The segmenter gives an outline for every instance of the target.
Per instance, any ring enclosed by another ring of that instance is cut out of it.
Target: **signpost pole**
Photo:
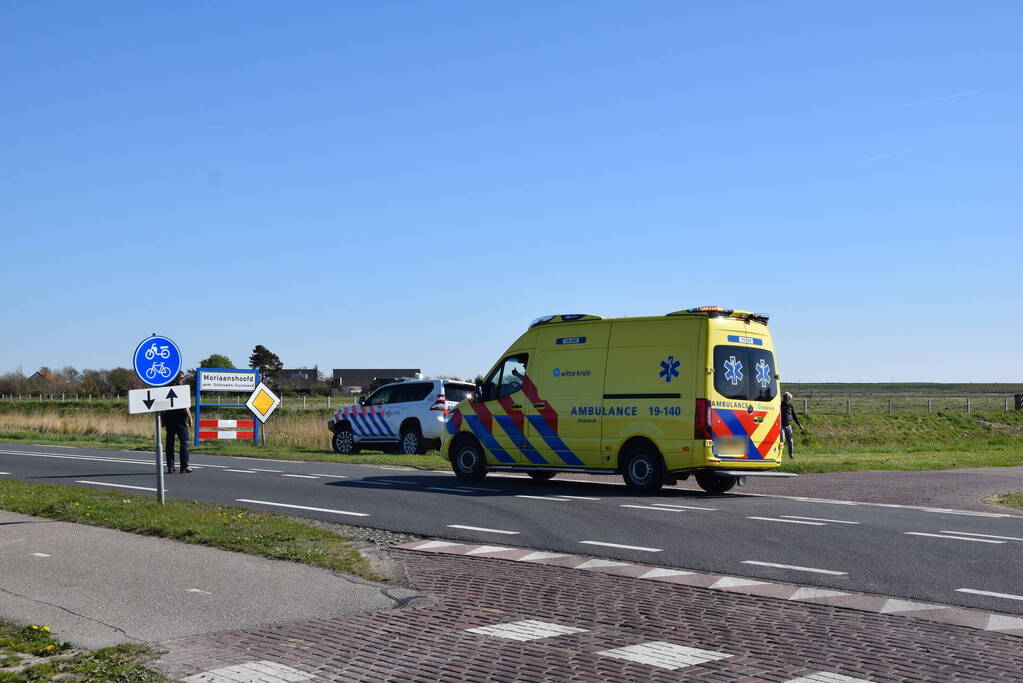
[[[155,413],[156,437],[155,457],[156,461],[157,485],[157,493],[158,501],[161,505],[165,504],[164,475],[164,470],[162,453],[161,432],[161,421],[160,412]]]

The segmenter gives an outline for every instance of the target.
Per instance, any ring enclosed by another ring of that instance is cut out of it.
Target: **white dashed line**
[[[1003,518],[1011,516],[1006,514],[960,511],[956,510],[944,509],[924,508],[924,511],[929,512],[951,514],[967,516],[971,516],[997,518]]]
[[[661,641],[655,641],[631,646],[600,651],[595,654],[647,665],[668,670],[673,670],[732,657],[730,654],[681,646]]]
[[[78,480],[74,483],[80,483],[100,486],[130,489],[137,490],[153,491],[154,492],[158,490],[156,488],[115,484],[103,482],[84,480]]]
[[[641,509],[662,511],[671,512],[684,512],[684,510],[680,509],[664,507],[647,506],[641,505],[635,505],[623,504],[619,506],[625,508]]]
[[[459,487],[465,490],[477,491],[482,492],[502,492],[502,489],[481,488],[477,487]]]
[[[186,590],[186,592],[190,592],[199,594],[208,595],[212,595],[212,593],[210,592],[195,588],[191,588]]]
[[[765,517],[750,516],[746,519],[788,523],[808,525],[825,526],[827,523],[810,521],[803,521],[792,519],[771,518]]]
[[[1005,541],[969,537],[965,536],[958,536],[919,532],[905,532],[905,535],[912,535],[939,538],[966,541],[979,542],[991,544],[1004,544]]]
[[[748,560],[740,562],[743,564],[762,566],[814,573],[818,573],[838,576],[843,575],[847,575],[847,572],[815,568],[788,565]]]
[[[236,502],[242,502],[263,505],[313,511],[330,513],[335,514],[351,516],[364,517],[371,516],[367,513],[363,513],[339,510],[305,506],[266,501],[247,499],[236,499]]]
[[[663,507],[676,508],[692,510],[716,511],[719,509],[713,508],[702,507],[696,506],[691,506],[674,504],[664,503],[652,503],[652,505]]]
[[[561,495],[560,498],[566,498],[576,500],[580,500],[599,501],[603,499],[596,497],[580,496],[566,495]]]
[[[283,477],[299,478],[314,479],[319,479],[320,477],[313,475],[291,474],[282,474]]]
[[[502,530],[462,525],[446,525],[450,528],[452,528],[490,533],[494,533],[512,535],[516,535],[521,532],[516,531]]]
[[[467,629],[466,632],[519,641],[521,642],[572,634],[587,632],[587,629],[566,626],[534,620],[519,621]]]
[[[8,472],[0,472],[0,475],[9,475],[12,473]]]
[[[861,522],[852,521],[805,517],[799,516],[783,515],[780,517],[792,519],[815,521],[829,523],[857,525]]]
[[[191,466],[194,467],[209,468],[228,469],[228,466],[208,464],[200,464],[192,463]]]
[[[460,488],[431,487],[429,487],[425,490],[434,491],[448,492],[463,493],[472,493],[474,489]]]
[[[330,474],[318,473],[312,473],[313,475],[322,477],[341,478],[348,478],[347,476],[343,475]]]
[[[1014,600],[1023,601],[1023,596],[986,591],[964,588],[955,589],[955,592],[960,592],[964,593],[988,596]]]
[[[940,534],[949,534],[980,537],[985,538],[1018,541],[1023,541],[1023,538],[1019,537],[1000,536],[996,535],[982,534],[969,532],[953,531],[948,531],[942,530]]]
[[[534,499],[539,500],[561,502],[571,502],[571,500],[565,497],[545,496],[539,496],[518,494],[514,497],[519,498]]]
[[[253,474],[258,472],[251,470],[228,469],[225,469],[225,472],[240,473]]]
[[[284,472],[281,470],[271,469],[249,468],[253,471],[260,472],[275,473],[279,473]]]
[[[31,555],[37,557],[41,558],[50,557],[51,555],[43,553],[35,552],[37,553],[31,553]]]
[[[580,544],[594,545],[608,547],[649,552],[663,552],[663,549],[636,546],[594,541],[579,541]]]

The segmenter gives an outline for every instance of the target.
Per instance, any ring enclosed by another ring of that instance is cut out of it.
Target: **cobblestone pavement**
[[[769,681],[1023,681],[1023,645],[1018,637],[894,616],[667,584],[660,584],[554,566],[392,549],[389,553],[398,572],[410,586],[438,597],[438,603],[327,619],[309,620],[169,642],[161,666],[167,674],[190,681],[282,680],[394,680]]]

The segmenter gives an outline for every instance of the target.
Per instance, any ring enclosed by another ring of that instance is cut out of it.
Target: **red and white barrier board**
[[[255,420],[199,420],[199,439],[254,439]],[[234,430],[232,431],[219,431],[221,430]]]

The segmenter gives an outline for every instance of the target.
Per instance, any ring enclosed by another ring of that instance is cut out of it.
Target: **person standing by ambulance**
[[[790,392],[784,392],[782,397],[781,412],[782,437],[787,447],[787,452],[790,459],[794,458],[793,451],[794,447],[793,440],[793,432],[791,424],[793,420],[799,427],[801,432],[805,432],[805,428],[801,424],[796,413],[792,400],[793,396]]]
[[[166,431],[165,454],[167,473],[172,473],[174,469],[174,442],[176,437],[179,443],[179,473],[189,473],[193,471],[189,465],[188,427],[192,424],[192,416],[189,408],[162,411],[163,424]],[[177,380],[178,384],[184,383],[184,373],[179,373]]]

